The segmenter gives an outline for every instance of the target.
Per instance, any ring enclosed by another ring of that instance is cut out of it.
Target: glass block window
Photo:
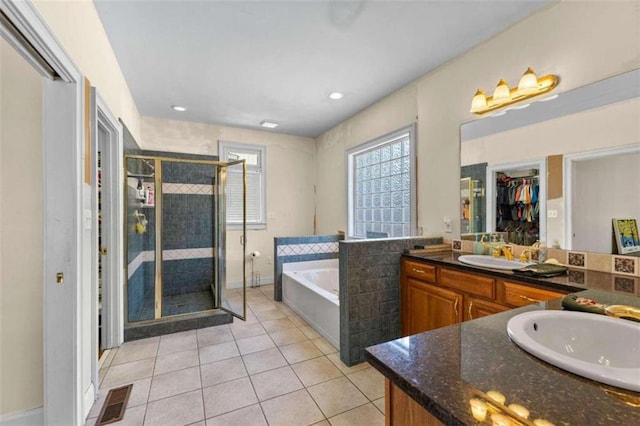
[[[349,205],[348,236],[356,238],[402,237],[415,235],[415,158],[414,125],[353,148],[347,151]]]

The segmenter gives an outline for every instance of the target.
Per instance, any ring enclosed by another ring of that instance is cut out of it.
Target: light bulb
[[[507,407],[516,413],[521,417],[527,419],[529,415],[529,410],[522,406],[518,404],[511,404]]]
[[[473,98],[472,101],[470,112],[474,113],[477,112],[484,111],[487,107],[487,100],[485,95],[483,91],[479,89],[478,89]]]
[[[534,94],[538,92],[538,82],[537,77],[535,73],[531,68],[527,68],[526,72],[524,73],[519,82],[518,87],[518,95],[529,95]]]
[[[505,415],[497,413],[493,413],[495,414],[491,414],[491,416],[492,426],[510,426],[512,425],[511,418]]]
[[[505,396],[501,393],[497,391],[492,390],[487,392],[487,396],[500,404],[504,404],[505,400],[506,400]]]
[[[476,398],[474,398],[469,401],[474,419],[475,419],[481,422],[485,420],[488,408],[487,404],[483,401]]]
[[[502,104],[508,102],[512,100],[509,86],[505,80],[501,79],[498,83],[494,91],[492,99],[494,103],[498,104]]]

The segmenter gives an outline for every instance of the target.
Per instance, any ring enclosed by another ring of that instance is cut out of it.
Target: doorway
[[[530,245],[538,241],[545,242],[547,233],[546,206],[547,170],[546,159],[491,165],[487,166],[486,177],[487,186],[486,197],[486,231],[490,233],[501,233],[505,242],[521,245]]]

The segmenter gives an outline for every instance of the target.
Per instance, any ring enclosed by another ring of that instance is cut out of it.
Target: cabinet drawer
[[[424,281],[434,283],[436,282],[436,267],[431,265],[405,260],[403,266],[404,264],[404,270],[406,275]]]
[[[506,281],[504,282],[505,294],[505,302],[511,306],[520,307],[535,303],[546,301],[557,298],[562,297],[565,293],[541,289],[511,282]]]
[[[470,294],[481,296],[491,299],[495,299],[495,279],[473,274],[442,268],[440,274],[440,284],[449,287],[463,291]]]

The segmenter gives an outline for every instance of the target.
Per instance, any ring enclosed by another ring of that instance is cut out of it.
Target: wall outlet
[[[272,265],[272,257],[270,256],[266,258],[266,263],[270,265],[271,263]]]
[[[446,216],[443,218],[444,228],[444,232],[447,233],[451,233],[452,231],[452,221],[450,217]]]

